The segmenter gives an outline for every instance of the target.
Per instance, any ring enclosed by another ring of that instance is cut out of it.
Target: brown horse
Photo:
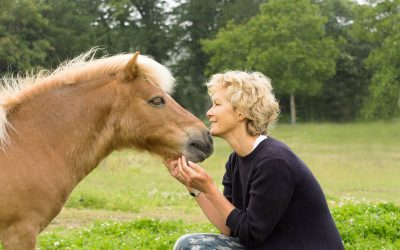
[[[90,51],[66,63],[51,73],[39,74],[33,77],[3,80],[4,87],[0,92],[0,237],[5,249],[34,249],[37,236],[60,211],[75,186],[98,165],[101,160],[115,149],[130,148],[147,151],[168,159],[184,155],[190,160],[197,162],[203,160],[211,154],[213,149],[211,136],[202,122],[175,102],[169,94],[173,87],[173,79],[168,69],[150,58],[136,53],[132,55],[127,54],[98,59],[93,59],[94,52]]]

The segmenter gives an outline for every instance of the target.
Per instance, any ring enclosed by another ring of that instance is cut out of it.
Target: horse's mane
[[[67,85],[77,84],[121,72],[132,57],[132,54],[121,54],[109,57],[105,57],[97,59],[94,58],[97,49],[92,49],[71,60],[68,60],[60,64],[58,68],[54,70],[42,70],[35,74],[31,73],[24,76],[18,75],[14,77],[3,77],[0,81],[0,148],[4,147],[8,140],[6,129],[10,125],[7,119],[8,111],[19,104],[41,92]],[[166,92],[171,93],[174,87],[174,80],[169,70],[164,66],[147,56],[139,55],[137,60],[138,68],[138,75],[143,77],[149,80],[149,82],[161,88]]]

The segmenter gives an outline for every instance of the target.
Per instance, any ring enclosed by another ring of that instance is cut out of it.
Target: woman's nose
[[[213,116],[212,115],[212,107],[207,111],[206,115],[209,117]]]

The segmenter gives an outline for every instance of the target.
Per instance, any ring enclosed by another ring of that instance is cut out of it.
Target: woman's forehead
[[[221,86],[222,87],[218,86],[220,87],[216,87],[214,92],[212,96],[211,97],[212,100],[215,101],[213,100],[223,99],[227,99],[228,97],[227,89],[226,88]]]

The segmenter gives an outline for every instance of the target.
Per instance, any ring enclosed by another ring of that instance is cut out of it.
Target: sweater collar
[[[260,141],[255,147],[252,152],[251,151],[248,155],[241,157],[238,154],[238,156],[242,161],[247,162],[253,160],[253,159],[262,149],[264,144],[268,142],[270,138],[268,137],[261,139]],[[256,141],[257,143],[257,140]]]
[[[254,143],[253,147],[253,151],[260,143],[261,142],[266,139],[267,139],[267,136],[263,135],[259,135],[261,136],[258,136]]]

